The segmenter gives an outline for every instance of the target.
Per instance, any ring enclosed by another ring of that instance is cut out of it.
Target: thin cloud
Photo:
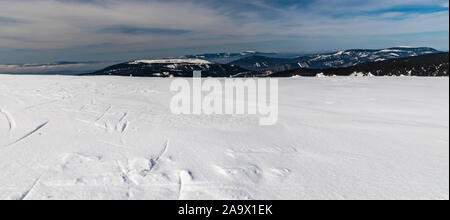
[[[24,21],[18,19],[7,17],[0,16],[0,24],[5,25],[10,24],[14,24],[23,23]]]
[[[75,48],[83,48],[89,45],[109,45],[97,50],[112,50],[125,53],[130,50],[159,50],[190,47],[205,48],[229,44],[242,44],[255,42],[278,41],[282,44],[285,39],[300,36],[294,45],[279,45],[284,48],[302,49],[302,36],[315,37],[326,37],[327,41],[314,45],[319,49],[331,40],[338,45],[346,40],[341,36],[356,35],[363,39],[367,36],[379,35],[410,34],[426,32],[448,31],[448,0],[369,0],[365,1],[353,0],[249,0],[245,1],[235,0],[222,1],[216,0],[133,0],[125,1],[111,0],[2,0],[0,23],[0,59],[14,60],[15,54],[3,55],[1,51],[10,50],[64,50],[69,51]],[[84,53],[94,59],[95,54],[87,50],[77,50],[77,54]],[[442,49],[448,47],[448,43],[437,41]],[[373,39],[367,38],[367,47],[372,47]],[[71,59],[71,54],[67,51],[64,58]],[[264,49],[264,42],[257,47]]]
[[[119,34],[138,35],[178,35],[185,34],[191,32],[188,30],[175,29],[153,28],[136,27],[132,26],[126,26],[120,25],[122,26],[113,26],[104,28],[100,30],[99,31],[99,32],[104,33],[115,33]]]

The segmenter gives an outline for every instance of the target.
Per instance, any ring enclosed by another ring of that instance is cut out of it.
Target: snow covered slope
[[[160,59],[156,60],[139,60],[128,63],[131,64],[143,64],[141,63],[148,64],[176,64],[195,65],[200,65],[213,64],[210,62],[205,60],[199,59]]]
[[[104,76],[24,76],[0,75],[0,199],[449,199],[449,79],[402,77],[359,78],[349,77],[280,79],[280,118],[277,126],[259,127],[258,118],[251,116],[177,116],[170,113],[169,104],[172,94],[168,89],[172,79],[156,78],[139,78]]]

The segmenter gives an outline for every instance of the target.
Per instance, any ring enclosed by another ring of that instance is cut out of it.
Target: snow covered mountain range
[[[384,60],[386,61],[368,62],[354,66],[337,68],[316,69],[306,68],[302,68],[274,73],[269,76],[274,77],[283,77],[306,76],[331,76],[335,75],[348,76],[423,76],[449,76],[449,53],[434,53],[423,55],[403,58]]]
[[[294,58],[280,58],[264,56],[259,55],[262,53],[249,51],[238,54],[208,54],[183,57],[175,59],[137,60],[111,66],[93,73],[90,75],[108,75],[131,76],[154,77],[192,77],[193,71],[202,71],[203,77],[234,77],[273,76],[289,76],[293,74],[309,76],[313,76],[322,72],[329,72],[329,75],[350,75],[355,71],[363,71],[367,73],[371,72],[375,75],[420,75],[425,76],[444,75],[448,75],[448,57],[448,53],[440,53],[435,49],[423,47],[419,48],[400,47],[378,50],[365,50],[359,49],[344,51],[340,51],[335,53],[310,56],[305,56]],[[417,59],[411,59],[406,62],[400,62],[403,69],[398,69],[398,63],[388,61],[409,57],[414,57]],[[226,64],[218,62],[223,60],[245,56],[245,57]],[[437,55],[427,57],[425,55]],[[340,71],[336,73],[330,73],[334,71]]]
[[[371,62],[382,61],[391,59],[409,57],[440,52],[432,48],[424,47],[415,48],[411,47],[396,47],[392,48],[375,50],[360,49],[356,49],[344,51],[340,51],[333,53],[308,56],[302,56],[294,58],[280,58],[264,56],[255,56],[247,57],[228,63],[247,69],[257,71],[277,72],[300,68],[308,68],[315,69],[332,68],[347,67],[357,65],[362,63]]]

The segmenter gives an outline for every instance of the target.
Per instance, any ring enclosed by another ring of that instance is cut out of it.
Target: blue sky
[[[94,61],[129,60],[140,58],[164,57],[209,52],[233,52],[249,50],[272,52],[306,52],[327,51],[357,48],[383,48],[395,46],[428,46],[447,51],[449,47],[449,0],[278,0],[226,0],[124,0],[2,0],[0,10],[0,64],[13,63],[48,62],[65,60]]]

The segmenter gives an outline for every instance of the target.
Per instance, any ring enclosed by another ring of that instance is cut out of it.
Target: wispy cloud
[[[176,29],[154,28],[137,27],[131,26],[121,25],[119,26],[113,26],[104,28],[99,30],[100,33],[124,34],[131,35],[178,35],[188,33],[191,31],[187,30]]]
[[[0,16],[0,24],[5,25],[10,24],[14,24],[21,23],[24,21],[16,19],[15,18],[5,17]]]
[[[68,59],[81,53],[91,58],[99,55],[88,49],[77,49],[76,53],[69,53],[76,48],[85,48],[91,45],[109,45],[102,48],[97,48],[98,53],[103,51],[115,60],[118,53],[127,53],[131,51],[160,50],[178,48],[210,48],[215,46],[235,44],[255,46],[254,42],[280,42],[279,48],[288,48],[302,50],[307,42],[301,39],[310,37],[328,39],[322,42],[315,40],[318,50],[334,41],[336,47],[346,41],[343,36],[354,36],[367,40],[367,47],[374,47],[372,35],[388,36],[429,32],[449,31],[448,14],[448,0],[277,0],[249,0],[245,1],[235,0],[222,1],[216,0],[135,0],[123,1],[113,0],[3,0],[0,9],[0,60],[15,60],[18,56],[30,58],[32,54],[4,54],[5,50],[42,50],[41,57],[52,56],[44,51],[57,51]],[[442,48],[448,48],[448,42],[435,38],[435,44]],[[256,49],[273,49],[262,43],[258,43]],[[298,36],[298,41],[290,41],[294,36]],[[106,53],[111,50],[117,53]],[[101,59],[108,58],[105,54]]]

